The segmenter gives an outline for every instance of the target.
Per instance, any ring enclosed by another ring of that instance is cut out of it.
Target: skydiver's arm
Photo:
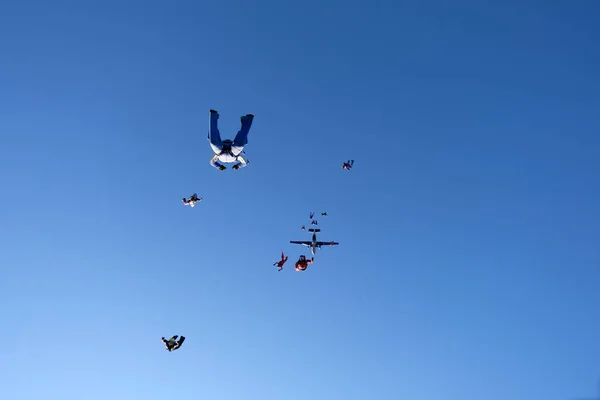
[[[210,163],[214,168],[221,169],[222,167],[222,165],[217,161],[219,156],[220,155],[216,154],[211,158]]]
[[[244,157],[240,155],[239,157],[238,155],[238,160],[240,161],[239,165],[241,166],[239,167],[244,167],[248,165],[249,162]]]
[[[239,155],[237,158],[238,162],[239,160],[240,162],[236,164],[233,168],[233,169],[237,169],[242,168],[248,165],[249,162],[243,156]]]

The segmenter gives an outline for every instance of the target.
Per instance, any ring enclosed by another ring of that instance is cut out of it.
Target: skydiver
[[[274,263],[273,266],[276,266],[280,269],[277,271],[281,271],[283,267],[283,266],[288,259],[288,257],[286,256],[284,256],[284,252],[282,252],[281,256],[281,260],[277,262]]]
[[[179,349],[183,343],[185,339],[185,336],[181,336],[177,342],[178,335],[175,335],[167,341],[163,336],[161,339],[164,344],[165,344],[165,348],[170,352]]]
[[[301,230],[304,231],[305,229],[305,225],[302,225]]]
[[[187,199],[186,198],[182,198],[182,200],[183,204],[187,206],[188,204],[190,207],[194,207],[196,202],[199,202],[203,200],[203,198],[198,198],[197,194],[195,193]]]
[[[327,216],[327,213],[326,212],[322,212],[321,215],[322,216]]]
[[[309,260],[307,260],[305,256],[301,255],[295,265],[295,270],[299,272],[305,271],[307,269],[308,265],[314,263],[314,256]]]
[[[210,161],[210,164],[222,171],[226,169],[224,165],[217,162],[230,163],[238,162],[231,168],[236,171],[241,167],[245,167],[249,162],[240,154],[245,154],[244,147],[248,142],[247,138],[254,118],[253,114],[247,114],[241,117],[241,128],[237,133],[233,141],[228,139],[222,141],[218,127],[218,123],[219,115],[217,111],[210,109],[210,119],[208,135],[208,139],[212,149],[215,154]]]
[[[318,225],[318,224],[317,220],[314,220],[314,218],[311,222],[312,225]]]
[[[354,160],[348,160],[348,162],[344,162],[342,166],[342,169],[350,170],[353,166],[354,162]]]
[[[309,220],[310,218],[312,221],[314,214],[314,212],[311,212],[309,216]]]

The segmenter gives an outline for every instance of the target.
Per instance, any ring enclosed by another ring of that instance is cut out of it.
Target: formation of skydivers
[[[241,117],[240,116],[241,126],[233,140],[228,139],[222,140],[218,125],[219,113],[215,110],[211,109],[209,119],[208,135],[207,139],[214,154],[210,161],[211,165],[221,171],[223,171],[228,168],[223,164],[229,164],[233,163],[232,169],[236,171],[248,165],[249,161],[245,156],[244,148],[248,143],[248,135],[254,119],[254,114],[247,114]],[[314,256],[316,249],[324,245],[337,245],[340,243],[334,242],[318,242],[316,239],[316,234],[321,229],[308,229],[313,233],[311,241],[289,241],[293,244],[300,244],[312,249],[313,256],[308,260],[305,255],[300,255],[295,265],[295,271],[305,271],[308,267],[308,265],[314,263]],[[175,335],[168,340],[164,337],[160,338],[169,352],[179,349],[185,340],[184,336]],[[198,203],[202,201],[203,197],[198,197],[197,193],[194,193],[187,198],[182,198],[182,203],[186,206],[194,207]],[[283,270],[283,265],[287,262],[288,258],[282,251],[281,259],[273,263],[273,266],[277,266],[279,271]],[[343,170],[351,170],[354,164],[354,160],[349,160],[341,165]],[[312,225],[318,226],[318,222],[314,217],[314,212],[311,212],[309,216]],[[327,217],[327,212],[322,212],[320,216]],[[302,225],[301,230],[305,230],[305,225]]]
[[[318,225],[318,221],[315,219],[314,218],[314,212],[311,212],[309,216],[309,218],[311,221],[311,225]],[[327,216],[327,214],[328,213],[325,212],[321,213],[321,216]],[[302,225],[301,230],[305,230],[305,225]]]

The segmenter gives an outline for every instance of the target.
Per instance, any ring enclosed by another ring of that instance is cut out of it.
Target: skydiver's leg
[[[211,110],[210,115],[210,119],[208,135],[208,139],[213,150],[217,154],[221,153],[222,146],[222,142],[219,129],[218,128],[218,123],[219,115],[217,111]]]
[[[241,152],[243,148],[248,142],[247,136],[248,136],[254,117],[252,114],[248,114],[245,116],[241,117],[241,129],[237,132],[236,136],[233,141],[232,147],[239,149],[232,149],[235,155],[237,155]]]

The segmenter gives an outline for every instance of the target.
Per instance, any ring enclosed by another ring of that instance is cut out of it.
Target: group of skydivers
[[[233,140],[228,139],[222,140],[218,126],[219,113],[211,108],[210,113],[208,135],[208,139],[210,146],[214,153],[210,161],[210,164],[221,171],[227,168],[224,164],[234,163],[232,169],[236,171],[248,165],[249,161],[244,157],[245,153],[244,148],[248,141],[248,135],[254,118],[254,114],[247,114],[241,117],[241,127]],[[184,336],[175,335],[168,340],[163,337],[161,339],[168,351],[173,351],[179,349],[185,340]],[[311,259],[307,259],[305,255],[301,255],[295,265],[295,271],[305,271],[309,264],[314,263],[314,255]],[[193,208],[198,203],[204,199],[195,193],[187,198],[182,198],[182,203]],[[282,251],[280,260],[272,264],[281,271],[288,258]],[[353,168],[354,160],[349,160],[341,165],[342,170],[350,170]],[[318,225],[317,221],[314,217],[314,213],[310,212],[311,225]],[[323,212],[320,216],[327,216],[327,212]],[[304,224],[300,230],[305,230]]]
[[[309,218],[310,220],[311,218],[311,225],[318,225],[318,221],[315,219],[314,218],[314,212],[311,212]],[[321,216],[327,216],[327,214],[328,213],[325,212],[321,213]],[[305,231],[305,225],[302,225],[301,230]]]
[[[314,263],[314,256],[310,259],[306,259],[306,255],[301,255],[295,265],[295,270],[300,272],[306,270],[309,264]],[[273,263],[273,266],[277,266],[279,271],[283,270],[283,266],[288,259],[288,257],[284,255],[284,251],[281,254],[281,260]],[[317,219],[314,219],[314,212],[311,212],[309,217],[312,225],[318,225]],[[327,216],[327,212],[323,212],[320,216]],[[305,225],[302,225],[301,230],[306,230]]]
[[[308,265],[314,263],[314,256],[309,260],[308,258],[307,260],[305,255],[301,255],[295,265],[295,270],[298,271],[304,271],[307,269]],[[283,268],[283,266],[288,259],[288,256],[285,256],[283,251],[281,255],[281,260],[274,263],[273,264],[273,265],[278,267],[280,272]]]

